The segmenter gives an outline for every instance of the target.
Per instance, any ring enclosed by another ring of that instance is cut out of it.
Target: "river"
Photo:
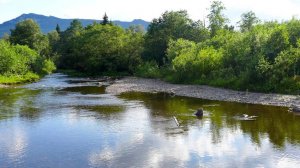
[[[16,87],[0,88],[0,168],[38,168],[49,167],[53,168],[118,167],[228,167],[296,167],[300,165],[300,116],[290,113],[286,107],[280,107],[213,101],[182,97],[171,96],[163,93],[139,93],[135,92],[118,95],[108,94],[105,90],[105,86],[98,86],[98,82],[88,81],[83,78],[74,78],[61,74],[52,74],[35,83]],[[205,109],[203,118],[197,118],[192,114],[199,108]],[[175,123],[174,116],[178,122],[179,126]]]

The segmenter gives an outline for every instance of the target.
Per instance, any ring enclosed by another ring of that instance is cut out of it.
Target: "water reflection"
[[[128,93],[116,96],[105,93],[105,88],[97,86],[95,81],[88,82],[84,79],[70,78],[61,74],[54,74],[37,83],[32,84],[19,88],[0,89],[0,167],[39,167],[43,166],[56,167],[202,167],[295,167],[300,164],[300,117],[287,112],[287,108],[222,102],[179,97],[171,97],[167,94]],[[202,119],[195,118],[194,113],[200,107],[204,108],[205,113]],[[237,119],[237,116],[243,116],[244,114],[258,117],[250,121]],[[173,116],[178,120],[179,126],[175,123]]]
[[[78,92],[82,94],[104,94],[105,92],[105,87],[101,86],[78,86],[76,87],[68,87],[61,90],[61,91],[72,92]]]
[[[0,88],[0,107],[1,105],[0,114],[0,120],[2,119],[6,119],[19,115],[29,119],[37,118],[39,117],[34,115],[38,115],[39,112],[39,108],[35,106],[34,100],[41,91],[37,90],[28,90],[20,88]]]
[[[0,157],[0,166],[4,166],[10,162],[17,166],[22,164],[23,160],[25,156],[25,152],[27,147],[28,146],[27,141],[26,131],[20,127],[16,127],[12,126],[12,127],[5,128],[7,129],[1,131],[0,142],[1,146],[0,147],[0,151],[5,151],[6,153]]]
[[[158,94],[132,93],[120,95],[120,97],[129,100],[139,100],[144,103],[147,108],[150,109],[150,113],[153,119],[153,127],[163,128],[156,120],[156,118],[160,118],[167,119],[171,124],[172,116],[176,116],[180,124],[186,132],[191,125],[201,124],[207,120],[210,124],[210,130],[213,134],[212,138],[212,142],[219,142],[222,136],[221,131],[224,128],[232,130],[241,130],[249,135],[252,141],[259,145],[262,138],[267,134],[272,144],[279,148],[284,147],[286,141],[293,144],[300,144],[300,134],[295,134],[296,132],[300,132],[300,117],[295,116],[291,113],[287,113],[288,109],[284,107],[279,107],[256,105],[231,103],[227,102],[220,102],[190,98],[176,97],[171,97],[167,94],[160,93]],[[202,121],[197,120],[193,114],[199,107],[203,107],[206,112]],[[244,114],[251,116],[258,116],[252,121],[237,120],[234,116],[241,116]],[[162,122],[165,124],[168,122]]]

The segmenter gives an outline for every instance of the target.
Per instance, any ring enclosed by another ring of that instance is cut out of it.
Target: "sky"
[[[106,11],[111,20],[130,21],[134,19],[142,19],[150,22],[154,18],[158,18],[165,10],[187,10],[191,18],[195,20],[203,20],[208,13],[211,0],[0,0],[0,23],[13,19],[24,13],[31,13],[42,14],[48,16],[54,16],[62,18],[73,18],[96,19],[101,19]],[[240,18],[241,14],[250,10],[256,13],[259,18],[264,21],[273,20],[275,19],[280,21],[290,19],[294,16],[300,18],[300,0],[222,0],[226,8],[225,15],[230,19],[232,24],[235,24]]]

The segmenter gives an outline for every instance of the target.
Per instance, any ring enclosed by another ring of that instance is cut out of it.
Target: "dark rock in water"
[[[203,117],[203,109],[201,108],[197,110],[195,114],[197,117]]]
[[[290,109],[292,112],[300,113],[300,106],[298,106],[292,105]]]
[[[172,98],[173,97],[175,96],[175,92],[174,91],[170,91],[169,94]]]

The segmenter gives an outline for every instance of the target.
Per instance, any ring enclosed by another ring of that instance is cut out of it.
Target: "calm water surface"
[[[98,87],[94,82],[86,82],[78,78],[71,78],[61,74],[53,74],[36,83],[16,88],[0,88],[0,168],[11,168],[18,167],[22,168],[49,167],[53,168],[118,167],[223,167],[300,167],[300,117],[288,112],[287,108],[222,102],[179,97],[171,97],[165,94],[128,93],[118,96],[107,94],[104,87]],[[193,116],[195,109],[204,107],[205,113],[201,120]],[[250,116],[258,116],[253,120],[245,120],[241,117],[244,113]],[[177,117],[180,127],[176,125],[173,116]]]

